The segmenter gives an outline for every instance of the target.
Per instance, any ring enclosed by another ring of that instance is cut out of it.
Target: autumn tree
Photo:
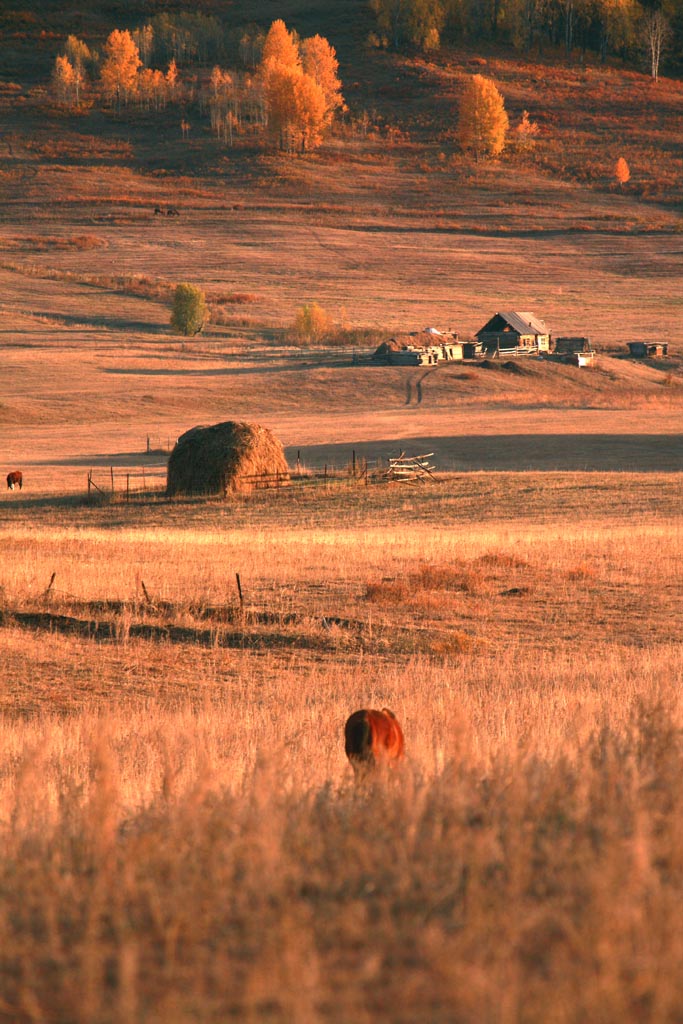
[[[303,71],[312,78],[319,85],[323,92],[328,113],[332,114],[335,110],[343,106],[343,97],[341,91],[342,84],[338,76],[339,66],[335,50],[325,38],[317,34],[315,36],[305,39],[301,45]]]
[[[524,110],[522,117],[513,130],[514,147],[516,151],[523,154],[530,153],[535,147],[537,137],[540,131],[538,124],[530,119],[528,111]]]
[[[288,30],[283,19],[278,19],[272,23],[264,41],[262,53],[261,65],[264,69],[269,64],[278,64],[284,67],[301,69],[301,61],[298,42],[294,34]]]
[[[302,306],[297,310],[293,330],[294,337],[299,341],[312,342],[321,341],[331,332],[333,325],[331,318],[324,309],[315,301]]]
[[[324,130],[329,122],[329,114],[327,102],[323,90],[309,74],[301,73],[294,82],[294,103],[295,119],[292,127],[296,149],[302,153],[316,149],[321,144]]]
[[[114,30],[109,36],[104,47],[105,59],[100,71],[101,83],[105,96],[111,101],[115,101],[117,109],[126,104],[136,91],[138,69],[141,65],[139,51],[130,33],[126,30]]]
[[[87,63],[93,60],[90,49],[85,42],[74,35],[69,35],[66,42],[65,49],[65,55],[72,65],[74,73],[74,81],[75,105],[79,107],[81,96],[81,92],[86,80],[86,73],[85,68]]]
[[[296,36],[288,31],[284,22],[280,19],[272,24],[264,42],[263,53],[259,76],[262,84],[269,131],[282,151],[304,153],[317,147],[322,140],[324,130],[331,121],[335,106],[342,104],[341,85],[336,73],[338,67],[335,52],[322,37],[313,37],[303,49],[304,57],[303,62]],[[304,69],[306,63],[311,73]]]
[[[146,109],[162,110],[165,106],[167,97],[167,85],[165,77],[161,71],[148,68],[144,68],[138,73],[137,95],[140,106]]]
[[[75,101],[75,74],[74,67],[66,56],[58,55],[55,60],[51,82],[52,90],[57,103],[65,107],[71,107]]]
[[[628,164],[624,157],[619,157],[614,168],[614,175],[621,188],[630,180],[630,169]]]
[[[643,11],[640,28],[641,47],[645,54],[649,64],[651,77],[654,81],[658,80],[661,57],[670,40],[671,34],[670,24],[664,12],[659,8],[649,8]]]
[[[479,74],[471,77],[465,85],[460,101],[458,127],[458,135],[461,146],[466,151],[472,153],[477,161],[483,157],[498,157],[504,150],[509,123],[502,96],[493,82]]]
[[[174,294],[171,318],[171,327],[178,333],[187,336],[194,336],[201,331],[208,318],[208,312],[204,292],[196,286],[186,283],[177,284]]]

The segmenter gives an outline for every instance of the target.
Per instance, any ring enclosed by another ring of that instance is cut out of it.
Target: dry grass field
[[[430,62],[378,54],[369,80],[347,58],[350,104],[374,111],[367,137],[347,128],[314,157],[287,162],[252,150],[222,150],[198,124],[184,143],[173,115],[60,117],[22,90],[0,90],[0,432],[3,473],[22,468],[26,487],[0,493],[0,1018],[18,1024],[559,1024],[681,1021],[683,869],[683,651],[683,352],[681,345],[680,82],[663,83],[656,104],[642,77],[608,68],[541,68],[499,56],[489,62],[514,114],[528,108],[544,127],[543,158],[476,167],[456,157],[449,118],[468,54]],[[369,483],[340,476],[232,500],[167,500],[163,493],[168,448],[189,426],[234,418],[264,422],[308,472],[368,459]],[[600,355],[590,370],[543,361],[423,368],[354,366],[351,356],[370,332],[449,326],[469,336],[499,309],[532,309],[558,334],[589,334]],[[408,754],[403,770],[356,788],[343,752],[343,721],[358,706],[392,707],[404,727]],[[200,337],[183,341],[169,329],[169,295],[182,279],[204,287],[215,316]],[[403,487],[382,480],[381,465],[400,451],[436,453],[437,483]],[[326,346],[296,346],[289,333],[298,306],[315,299],[340,328]],[[670,357],[637,362],[624,357],[626,340],[668,340]],[[634,171],[632,186],[617,193],[608,168],[623,149]],[[155,205],[179,207],[179,218],[154,218]],[[86,498],[88,472],[100,490]]]

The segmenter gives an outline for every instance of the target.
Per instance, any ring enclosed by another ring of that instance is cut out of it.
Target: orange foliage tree
[[[331,121],[335,109],[343,105],[336,53],[326,40],[318,35],[302,43],[303,59],[295,35],[287,30],[285,23],[280,19],[272,24],[264,42],[260,73],[269,132],[283,151],[304,153],[320,146],[324,131]]]
[[[630,180],[630,168],[625,158],[621,157],[617,161],[614,170],[614,175],[621,188]]]
[[[266,37],[263,46],[261,64],[263,68],[269,63],[277,63],[285,67],[301,68],[301,61],[297,39],[286,27],[285,23],[282,19],[278,19],[272,23]]]
[[[126,104],[136,91],[138,68],[142,65],[138,49],[130,33],[126,30],[113,30],[105,44],[105,58],[100,74],[102,88],[106,97],[111,101],[115,101],[117,109]]]
[[[52,89],[56,100],[61,106],[69,107],[73,105],[75,101],[75,71],[73,66],[67,57],[62,55],[58,55],[55,60],[52,76]]]
[[[343,107],[342,84],[338,76],[339,66],[335,50],[325,38],[317,34],[315,36],[305,39],[302,44],[303,69],[305,73],[315,80],[324,93],[328,113],[332,114],[337,109]]]
[[[461,97],[459,112],[458,135],[461,146],[466,151],[472,153],[477,161],[482,157],[497,157],[504,150],[509,123],[502,96],[493,82],[478,74],[471,77],[466,84]]]

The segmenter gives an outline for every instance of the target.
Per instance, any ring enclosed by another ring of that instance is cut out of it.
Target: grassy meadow
[[[683,796],[683,650],[683,353],[677,330],[681,305],[681,83],[587,62],[439,52],[426,59],[364,50],[369,10],[348,0],[321,27],[339,47],[349,115],[318,154],[287,160],[241,139],[227,150],[192,111],[192,131],[181,134],[179,110],[59,113],[43,90],[63,10],[45,6],[43,35],[0,36],[7,71],[0,82],[0,431],[3,473],[22,469],[24,490],[0,494],[0,1021],[15,1024],[533,1024],[677,1024],[683,1003]],[[590,370],[539,360],[425,367],[363,367],[351,358],[391,332],[437,326],[471,336],[499,309],[531,310],[558,335],[589,335],[599,355]],[[167,451],[189,427],[231,419],[253,420],[271,428],[304,472],[291,486],[229,501],[164,498]],[[457,90],[474,67],[497,78],[514,122],[526,108],[542,128],[536,153],[475,166],[458,152],[453,129]],[[407,756],[402,769],[358,788],[343,752],[343,722],[362,706],[392,708],[404,728]],[[181,279],[204,288],[213,318],[199,337],[182,340],[169,327],[170,295]],[[386,483],[381,468],[400,451],[434,454],[438,481],[414,487]],[[297,310],[310,300],[321,303],[335,324],[324,344],[301,344],[291,333]],[[667,359],[630,360],[625,345],[629,340],[668,341]],[[619,155],[628,157],[632,181],[617,189],[611,169]],[[319,27],[293,0],[283,12],[312,33]],[[356,456],[370,467],[367,485],[344,470]],[[173,203],[178,218],[156,218],[153,208]],[[306,476],[327,466],[339,471],[326,481]]]
[[[0,791],[3,1012],[8,1019],[59,1021],[478,1021],[675,1020],[680,1002],[680,773],[683,761],[680,636],[682,543],[678,474],[519,474],[447,477],[430,492],[377,486],[262,496],[227,510],[218,503],[180,503],[170,523],[158,498],[91,505],[48,499],[12,516],[3,505],[3,686]],[[403,771],[359,791],[343,754],[342,729],[350,709],[367,704],[394,708],[405,730],[409,755]],[[239,570],[246,602],[240,609],[233,577]]]

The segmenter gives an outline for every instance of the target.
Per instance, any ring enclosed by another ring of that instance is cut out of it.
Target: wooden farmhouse
[[[498,312],[475,335],[481,344],[485,354],[489,356],[501,356],[511,354],[550,352],[550,334],[544,322],[528,312]]]

